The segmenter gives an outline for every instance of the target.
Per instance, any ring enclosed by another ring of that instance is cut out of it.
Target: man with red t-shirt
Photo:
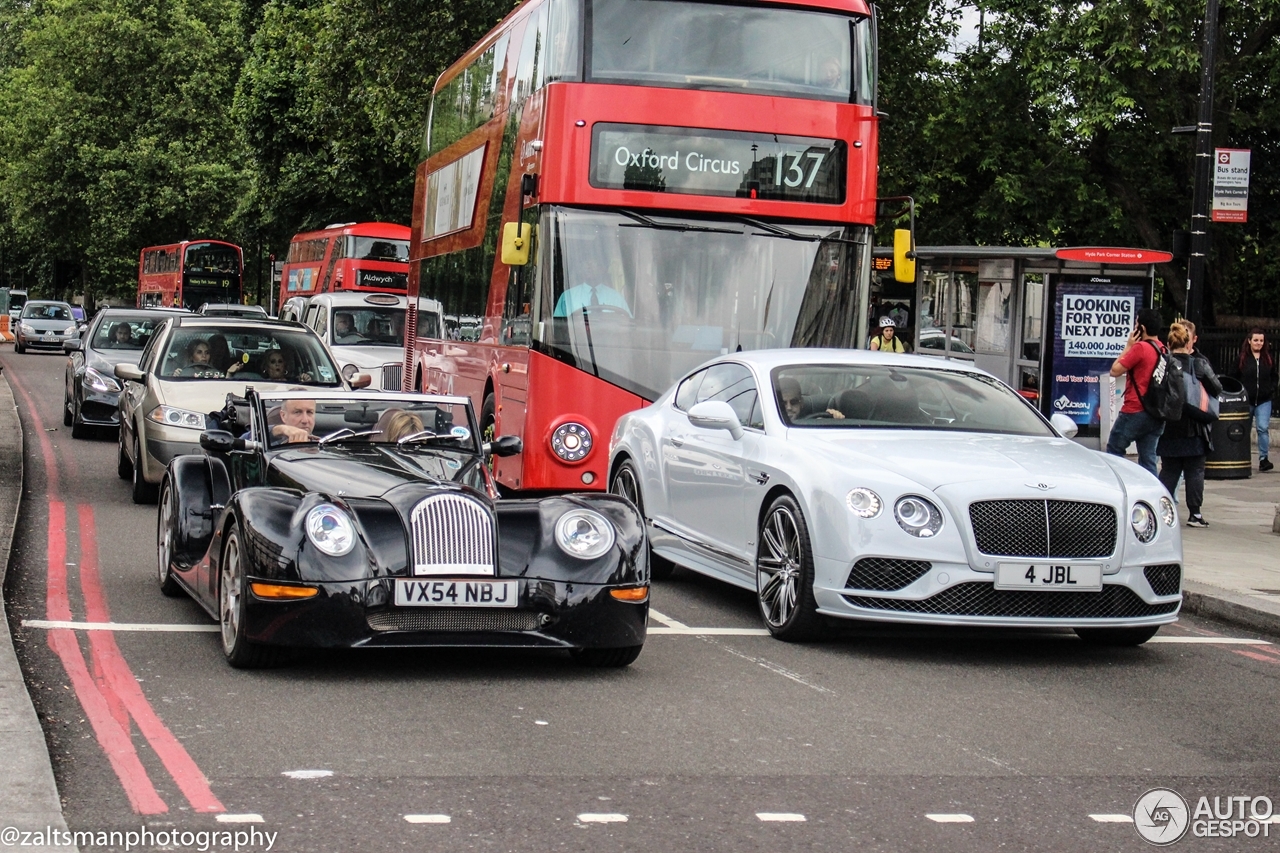
[[[1142,402],[1164,346],[1159,341],[1158,334],[1162,321],[1159,311],[1153,308],[1144,308],[1138,312],[1136,327],[1129,337],[1126,349],[1110,368],[1110,375],[1116,377],[1127,374],[1123,406],[1112,427],[1106,450],[1113,455],[1125,457],[1127,447],[1132,443],[1137,442],[1139,464],[1157,476],[1157,444],[1164,429],[1164,421],[1156,419],[1146,412]]]

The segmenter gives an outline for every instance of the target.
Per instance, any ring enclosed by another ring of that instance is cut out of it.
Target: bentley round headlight
[[[593,443],[592,435],[586,426],[578,423],[565,423],[556,428],[551,436],[551,447],[556,456],[566,462],[577,462],[583,460],[591,450]]]
[[[1154,510],[1147,504],[1143,502],[1136,502],[1131,511],[1131,527],[1141,543],[1149,543],[1154,539],[1157,532],[1157,518]]]
[[[1166,526],[1172,527],[1176,525],[1177,521],[1177,515],[1172,500],[1168,497],[1161,497],[1160,504],[1161,516]]]
[[[558,545],[566,554],[582,559],[595,559],[607,553],[613,545],[615,537],[613,526],[604,516],[591,510],[583,509],[573,509],[561,516],[555,526],[555,538]]]
[[[331,504],[320,504],[311,510],[306,517],[306,531],[309,539],[319,550],[330,556],[343,556],[353,549],[356,537],[354,528],[348,516],[339,508]]]
[[[898,500],[894,509],[895,517],[900,527],[911,535],[921,538],[929,538],[935,536],[943,527],[943,517],[941,511],[931,502],[919,496],[907,496]]]
[[[854,514],[862,518],[872,518],[878,515],[882,508],[882,502],[879,496],[872,490],[863,487],[859,487],[850,491],[846,498],[847,505]]]

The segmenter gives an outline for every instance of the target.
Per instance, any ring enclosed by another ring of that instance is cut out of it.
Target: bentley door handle
[[[684,442],[683,438],[677,437],[671,437],[670,440],[671,444],[676,447],[682,447]]]

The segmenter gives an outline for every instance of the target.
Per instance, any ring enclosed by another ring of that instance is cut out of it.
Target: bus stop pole
[[[1203,34],[1201,87],[1196,135],[1195,162],[1190,254],[1188,269],[1185,316],[1199,327],[1202,326],[1203,298],[1205,285],[1207,258],[1210,248],[1209,236],[1211,179],[1214,167],[1214,152],[1212,132],[1215,52],[1218,26],[1219,0],[1207,0]]]

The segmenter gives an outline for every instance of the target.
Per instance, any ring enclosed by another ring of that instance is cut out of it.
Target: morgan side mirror
[[[237,443],[243,444],[231,433],[223,430],[208,430],[201,433],[199,441],[201,448],[211,453],[228,453],[236,448]]]
[[[488,453],[498,457],[504,457],[517,455],[521,453],[523,449],[523,443],[521,438],[517,436],[501,436],[496,438],[488,444],[487,449]]]

